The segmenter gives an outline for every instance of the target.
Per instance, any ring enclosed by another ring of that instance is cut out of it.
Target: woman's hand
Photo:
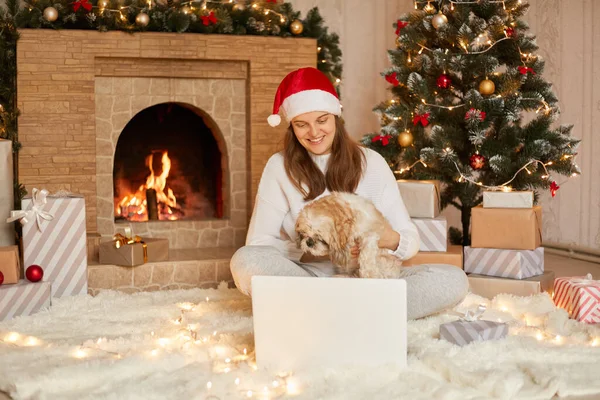
[[[350,252],[353,259],[359,258],[358,257],[360,253],[360,250],[358,244],[354,243],[356,244],[354,246],[350,248]]]
[[[394,251],[397,249],[400,241],[400,234],[395,231],[387,224],[386,225],[378,243],[380,248],[388,249]]]

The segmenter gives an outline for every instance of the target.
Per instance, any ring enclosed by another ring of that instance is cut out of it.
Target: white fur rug
[[[440,323],[458,319],[452,312],[409,323],[409,368],[401,370],[387,368],[365,369],[294,371],[293,376],[281,377],[265,371],[255,371],[252,362],[252,325],[250,301],[235,290],[221,288],[217,290],[166,291],[130,295],[108,291],[95,297],[81,297],[56,300],[50,310],[33,316],[0,323],[0,389],[16,399],[224,399],[293,397],[299,399],[481,399],[494,398],[547,399],[555,395],[563,396],[600,393],[600,328],[568,320],[565,311],[556,309],[547,295],[523,298],[502,295],[490,302],[471,294],[455,311],[474,310],[480,302],[489,305],[483,319],[501,319],[510,323],[509,337],[498,341],[476,343],[460,348],[437,338]],[[193,311],[180,311],[193,306]]]

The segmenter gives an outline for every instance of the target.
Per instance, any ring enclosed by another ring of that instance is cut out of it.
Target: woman
[[[301,253],[296,244],[295,223],[299,213],[307,203],[332,191],[339,191],[355,193],[372,201],[390,223],[391,228],[380,237],[379,247],[387,249],[399,259],[410,259],[419,250],[419,237],[400,196],[396,180],[386,162],[378,153],[360,146],[349,137],[340,118],[341,106],[334,88],[325,75],[314,68],[302,68],[287,75],[280,84],[275,97],[273,113],[267,120],[272,127],[278,125],[282,119],[278,115],[280,107],[290,124],[285,137],[283,151],[272,156],[266,164],[259,186],[245,246],[235,253],[231,261],[231,272],[240,291],[247,295],[251,292],[251,276],[258,275],[300,276],[326,277],[334,274],[334,266],[327,260],[318,260]],[[408,290],[408,317],[412,319],[426,316],[453,306],[462,300],[467,293],[468,281],[463,271],[454,266],[437,264],[403,268],[403,274]],[[358,246],[351,249],[354,257],[358,257]]]

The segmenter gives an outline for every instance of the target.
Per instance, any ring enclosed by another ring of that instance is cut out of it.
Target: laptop
[[[388,365],[403,367],[407,365],[407,328],[406,281],[399,279],[316,278],[308,277],[254,276],[251,282],[255,348],[257,367],[279,372],[290,372],[313,367],[377,366]]]

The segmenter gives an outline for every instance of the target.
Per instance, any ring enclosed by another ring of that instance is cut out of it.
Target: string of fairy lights
[[[481,83],[479,89],[484,96],[483,101],[489,101],[510,96],[517,100],[525,110],[549,115],[555,111],[544,98],[530,97],[521,97],[519,92],[500,94],[494,95],[495,87],[494,83],[486,77]],[[532,174],[530,169],[540,165],[544,172],[541,179],[549,179],[550,175],[546,167],[553,165],[553,161],[543,161],[535,159],[531,159],[524,165],[507,181],[498,185],[485,185],[482,181],[474,179],[463,172],[457,163],[453,161],[455,167],[458,174],[457,181],[470,183],[488,190],[512,191],[510,185],[520,173],[526,172]],[[480,33],[473,41],[471,45],[463,41],[458,42],[465,55],[481,55],[493,49],[497,44],[507,40],[513,39],[515,22],[510,22],[504,30],[504,36],[496,40],[491,40],[486,32]],[[452,0],[414,0],[414,6],[416,10],[420,7],[429,14],[433,14],[431,22],[434,28],[438,29],[448,22],[447,18],[442,12],[442,6],[444,2],[449,3],[451,11],[455,10],[455,6],[481,4],[479,0],[470,1]],[[524,53],[518,45],[517,47],[522,65],[519,69],[520,73],[524,75],[536,73],[527,63],[537,60],[537,56],[531,53]],[[450,111],[471,106],[464,102],[447,105],[433,103],[424,98],[420,98],[420,103],[425,107]],[[408,166],[404,166],[394,171],[397,175],[402,175],[418,165],[428,168],[427,164],[423,158],[419,158]],[[406,142],[410,146],[415,146],[412,142],[412,135],[406,127],[406,121],[404,121],[405,128],[398,138],[400,144],[404,147]],[[508,12],[513,11],[522,4],[522,0],[517,0],[516,6],[511,9],[507,9],[506,0],[486,0],[486,4],[502,4],[504,9]],[[420,49],[415,54],[420,55],[424,51],[434,52],[435,50],[417,42]],[[570,177],[578,176],[579,168],[575,162],[571,167]],[[411,66],[414,61],[410,50],[406,50],[407,54],[406,63]],[[452,155],[453,151],[449,146],[441,150],[443,156]],[[575,157],[576,154],[563,154],[559,159],[564,160]],[[392,99],[387,102],[388,107],[398,103],[398,100]],[[390,118],[392,124],[403,118],[395,116]],[[405,84],[398,81],[395,77],[391,80],[396,86]],[[529,107],[525,105],[538,102],[538,107]],[[439,12],[435,15],[436,9],[432,4],[437,2]],[[447,55],[451,49],[447,49],[440,49]],[[493,76],[500,77],[500,72],[495,72]],[[474,154],[479,154],[478,147]],[[397,40],[397,47],[401,46]],[[410,115],[414,116],[414,112]]]
[[[175,318],[165,322],[165,326],[175,326],[176,333],[170,336],[164,335],[158,335],[152,330],[145,336],[153,342],[153,346],[136,346],[123,352],[105,349],[109,341],[103,337],[73,346],[67,352],[71,358],[92,360],[107,357],[114,360],[124,360],[130,357],[144,356],[149,361],[160,362],[160,355],[176,351],[186,353],[203,350],[207,352],[211,359],[213,373],[219,375],[231,375],[229,382],[223,391],[229,391],[232,386],[242,398],[274,399],[289,395],[297,395],[300,389],[291,372],[279,372],[274,374],[270,380],[244,379],[234,373],[237,370],[258,371],[253,352],[249,351],[247,347],[238,347],[220,343],[220,332],[214,330],[210,332],[193,318],[188,318],[188,313],[196,312],[200,315],[207,311],[202,306],[213,306],[216,302],[207,297],[200,303],[184,302],[177,303],[179,315]],[[0,336],[0,343],[11,346],[26,347],[54,347],[54,345],[32,336],[12,331]],[[205,384],[206,399],[220,400],[218,388],[213,380],[208,379]],[[166,327],[165,331],[173,330]]]

